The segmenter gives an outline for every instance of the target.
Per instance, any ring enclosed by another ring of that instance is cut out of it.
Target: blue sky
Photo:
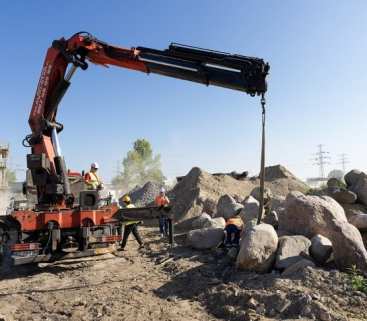
[[[121,1],[63,1],[54,6],[52,1],[2,1],[0,13],[0,103],[1,113],[0,140],[11,144],[11,164],[25,168],[25,155],[29,151],[21,146],[21,139],[30,132],[27,122],[45,53],[52,40],[83,30],[89,31],[100,39],[122,47],[141,46],[164,49],[172,42],[176,42],[263,58],[271,64],[268,95],[267,164],[284,164],[301,177],[315,176],[318,172],[310,160],[319,143],[324,143],[332,158],[329,169],[336,168],[337,154],[346,153],[350,161],[349,167],[367,169],[366,133],[367,35],[367,1],[333,1],[329,0],[279,1],[194,1],[149,1],[143,2]],[[91,65],[87,72],[80,71],[76,74],[59,110],[59,121],[64,123],[65,128],[60,137],[65,157],[70,168],[77,170],[87,169],[91,161],[99,161],[104,179],[110,179],[116,171],[117,162],[123,158],[135,139],[143,137],[151,141],[155,151],[161,153],[164,173],[169,177],[185,174],[192,166],[199,166],[209,171],[248,170],[252,173],[258,173],[260,142],[260,114],[259,99],[237,92],[216,87],[207,87],[188,82],[111,67],[107,69]],[[24,172],[18,172],[18,178],[23,180]]]

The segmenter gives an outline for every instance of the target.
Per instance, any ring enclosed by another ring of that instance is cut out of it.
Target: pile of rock
[[[343,209],[335,200],[327,196],[307,196],[299,192],[293,192],[288,195],[285,204],[285,210],[279,217],[279,228],[277,232],[270,224],[260,224],[245,232],[237,259],[237,267],[258,272],[267,272],[274,268],[288,275],[305,266],[323,265],[329,260],[333,260],[336,266],[341,270],[345,270],[354,266],[367,273],[367,253],[360,233],[357,228],[348,222]]]
[[[264,223],[257,225],[257,218],[259,211],[259,203],[254,197],[250,196],[240,204],[230,195],[223,195],[218,201],[215,220],[222,217],[226,219],[236,214],[240,216],[244,223],[244,232],[241,240],[240,247],[236,260],[236,266],[241,269],[263,273],[269,272],[275,269],[287,276],[291,275],[308,266],[315,266],[332,265],[342,270],[346,270],[354,266],[367,274],[367,252],[363,243],[361,234],[355,226],[349,223],[342,206],[332,198],[328,196],[307,196],[300,192],[291,192],[278,209],[282,209],[277,216],[277,225]],[[194,221],[202,224],[192,225],[193,230],[188,235],[188,244],[193,247],[199,249],[216,247],[224,238],[223,226],[218,225],[210,227],[213,218],[207,214]],[[269,209],[268,213],[274,212]]]
[[[176,222],[180,222],[186,220],[199,216],[204,212],[214,217],[228,217],[228,210],[232,211],[232,206],[237,206],[247,198],[252,193],[256,194],[256,189],[259,185],[259,180],[257,177],[238,180],[229,175],[212,175],[199,168],[195,167],[185,176],[180,179],[180,180],[168,195],[172,201],[173,208],[172,211],[175,215]],[[305,192],[310,188],[281,165],[271,166],[266,168],[266,182],[267,190],[272,196],[272,208],[275,209],[283,203],[287,194],[291,191],[298,191]]]
[[[199,168],[195,167],[190,170],[190,172],[180,180],[168,195],[172,202],[172,213],[174,213],[176,222],[180,222],[184,220],[188,220],[199,216],[203,213],[209,213],[212,217],[216,210],[216,205],[219,199],[223,195],[228,194],[236,197],[237,199],[242,200],[251,193],[252,189],[256,186],[256,182],[248,180],[237,180],[232,177],[227,175],[219,176],[215,176],[208,173]]]
[[[138,207],[142,207],[147,206],[153,203],[155,198],[159,193],[161,186],[160,184],[153,182],[148,181],[143,187],[137,186],[131,191],[128,193],[133,203]]]
[[[362,231],[367,231],[367,176],[365,173],[358,170],[352,170],[344,176],[345,183],[335,178],[330,178],[327,184],[326,195],[328,195],[335,199],[344,209],[349,222]]]

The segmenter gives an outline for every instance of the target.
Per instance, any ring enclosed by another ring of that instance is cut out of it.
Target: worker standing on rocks
[[[166,192],[164,188],[162,187],[159,194],[155,199],[155,205],[159,207],[164,207],[169,205],[170,201],[166,195]],[[159,228],[161,237],[167,236],[169,233],[169,226],[167,217],[163,216],[159,218]]]
[[[99,176],[98,176],[97,172],[99,168],[99,166],[97,162],[95,162],[91,164],[90,172],[86,173],[84,179],[88,189],[91,190],[99,190],[103,189],[103,183]]]
[[[121,250],[124,250],[128,239],[131,232],[134,236],[139,245],[139,249],[143,247],[143,242],[140,235],[138,229],[138,225],[142,222],[138,221],[126,221],[125,225],[122,242],[121,243]],[[126,208],[135,208],[135,205],[131,203],[131,199],[129,195],[125,195],[122,199],[124,204]]]

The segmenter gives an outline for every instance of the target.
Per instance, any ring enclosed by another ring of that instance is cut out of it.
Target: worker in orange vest
[[[230,218],[226,220],[226,224],[225,228],[226,236],[225,245],[229,247],[234,246],[238,246],[241,234],[243,227],[243,222],[239,215],[235,215],[235,216]]]
[[[162,187],[159,194],[155,199],[155,205],[159,207],[164,207],[169,205],[170,201],[166,195],[165,192],[166,192],[164,188]],[[162,217],[159,218],[159,228],[161,237],[167,236],[168,234],[169,226],[167,217],[162,216]]]
[[[91,164],[90,172],[86,173],[84,179],[88,189],[91,190],[99,190],[103,189],[103,185],[102,181],[98,175],[97,172],[99,168],[99,167],[98,163],[95,162]]]

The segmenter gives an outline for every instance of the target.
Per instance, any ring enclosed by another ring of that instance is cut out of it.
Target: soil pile
[[[284,196],[285,198],[289,192],[293,191],[297,191],[305,193],[309,190],[309,186],[301,180],[294,175],[282,165],[277,165],[273,166],[265,167],[265,176],[266,186],[271,190],[274,195]]]
[[[199,168],[193,167],[187,175],[180,180],[168,195],[172,202],[173,207],[172,210],[175,216],[176,221],[187,219],[198,216],[203,212],[214,213],[216,205],[221,196],[227,194],[231,195],[242,200],[251,193],[252,190],[257,184],[249,180],[237,180],[227,175],[223,175],[215,176],[208,173]]]
[[[175,214],[176,221],[180,221],[198,216],[203,212],[210,214],[214,213],[216,209],[216,205],[220,197],[227,194],[233,197],[236,201],[241,202],[250,195],[254,188],[259,186],[259,178],[244,179],[238,180],[228,175],[212,175],[199,168],[193,167],[189,173],[180,180],[168,195],[172,201],[173,211]],[[266,167],[266,185],[271,191],[273,195],[285,197],[289,192],[296,190],[304,193],[310,188],[281,165]]]

